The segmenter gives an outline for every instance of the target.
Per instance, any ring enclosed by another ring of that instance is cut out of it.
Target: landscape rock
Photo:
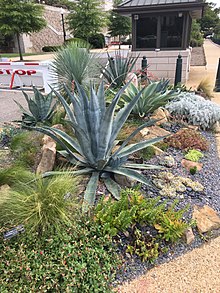
[[[159,148],[153,145],[152,146],[152,147],[156,156],[160,156],[165,154],[165,152]]]
[[[182,159],[181,163],[182,167],[183,167],[189,171],[193,168],[195,167],[198,169],[195,171],[201,171],[203,166],[203,164],[202,163],[190,161],[191,160]]]
[[[159,164],[163,166],[169,167],[170,168],[176,166],[176,163],[174,158],[170,155],[169,156],[165,156],[160,159]]]
[[[185,231],[184,235],[186,243],[189,245],[193,242],[194,242],[195,238],[195,236],[193,232],[191,227],[190,227]]]
[[[150,126],[152,127],[147,127],[141,130],[140,132],[144,139],[150,139],[158,137],[167,136],[171,134],[170,132],[158,126]]]
[[[133,83],[135,87],[138,87],[138,79],[136,74],[131,72],[130,71],[127,75],[126,80],[125,78],[125,83],[127,83],[131,80],[132,80],[131,83]]]
[[[169,110],[164,109],[160,107],[161,108],[159,108],[153,112],[152,117],[151,115],[151,119],[153,119],[160,120],[158,121],[154,124],[159,125],[160,125],[164,123],[168,122],[168,118],[170,115],[168,111]]]
[[[196,220],[197,226],[198,229],[200,233],[204,233],[210,231],[220,228],[220,218],[215,210],[208,206],[209,205],[204,205],[203,207],[195,206],[194,207],[192,218],[194,220]]]
[[[129,187],[129,188],[134,186],[137,182],[136,180],[132,180],[132,179],[126,176],[118,174],[114,174],[115,181],[121,186],[124,187]]]
[[[0,188],[0,192],[2,192],[6,191],[10,189],[10,186],[7,184],[3,184],[5,185],[1,185]]]
[[[45,134],[42,140],[43,140],[42,154],[41,159],[36,171],[37,174],[42,174],[49,171],[52,171],[54,167],[56,156],[56,142],[50,137],[46,135]],[[55,125],[52,127],[54,128],[62,130],[63,130],[63,126],[59,124]]]

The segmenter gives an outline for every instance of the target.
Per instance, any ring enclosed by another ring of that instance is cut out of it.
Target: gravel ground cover
[[[175,175],[191,178],[193,181],[197,181],[204,185],[205,188],[203,192],[194,192],[189,189],[178,198],[179,202],[176,209],[183,209],[188,203],[190,206],[186,213],[184,214],[184,218],[189,222],[192,216],[193,206],[196,205],[202,206],[206,204],[208,205],[220,213],[220,187],[219,183],[220,177],[220,160],[218,157],[215,135],[210,132],[202,132],[202,135],[210,142],[209,151],[204,152],[204,156],[201,161],[204,165],[202,171],[198,172],[194,175],[190,175],[189,172],[182,168],[181,161],[183,159],[184,155],[182,151],[171,148],[167,150],[167,154],[172,155],[177,163],[175,167],[165,169]],[[116,281],[116,284],[120,284],[124,282],[129,281],[145,273],[154,266],[174,260],[177,257],[203,244],[204,242],[212,237],[216,237],[220,235],[220,231],[216,230],[201,237],[196,228],[192,228],[195,236],[195,240],[191,245],[187,245],[183,239],[177,244],[167,246],[165,242],[163,246],[168,248],[167,252],[159,256],[159,258],[152,264],[145,262],[141,262],[141,260],[134,256],[126,255],[126,259],[124,265],[118,273]],[[152,189],[144,188],[147,197],[157,197],[159,193]],[[159,157],[153,157],[148,163],[158,164]],[[161,197],[161,201],[166,200],[171,203],[173,202],[173,198]],[[155,172],[151,172],[150,177],[152,178]]]
[[[204,50],[203,46],[199,47],[196,47],[192,48],[192,52],[190,64],[192,66],[205,66],[207,64]]]

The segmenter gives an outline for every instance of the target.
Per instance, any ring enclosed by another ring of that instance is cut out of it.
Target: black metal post
[[[146,56],[143,56],[141,64],[142,71],[141,80],[145,79],[144,78],[147,74],[146,70],[147,68],[147,60]]]
[[[63,32],[64,44],[66,40],[66,35],[65,26],[64,15],[65,14],[61,13],[62,24]]]
[[[218,69],[217,70],[216,81],[214,91],[216,92],[220,92],[220,59],[219,57]]]
[[[177,86],[177,84],[181,83],[182,75],[182,56],[179,54],[177,59],[176,66],[175,79],[174,86]]]

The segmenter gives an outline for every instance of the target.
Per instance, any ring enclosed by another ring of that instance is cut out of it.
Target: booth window
[[[183,27],[184,15],[181,13],[173,15],[155,16],[142,16],[136,20],[136,48],[139,49],[172,48],[182,48],[182,43]]]

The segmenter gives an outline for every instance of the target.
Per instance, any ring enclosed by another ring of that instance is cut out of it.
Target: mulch
[[[190,65],[193,66],[205,66],[207,64],[204,50],[203,46],[199,47],[196,47],[192,48],[192,52]]]

